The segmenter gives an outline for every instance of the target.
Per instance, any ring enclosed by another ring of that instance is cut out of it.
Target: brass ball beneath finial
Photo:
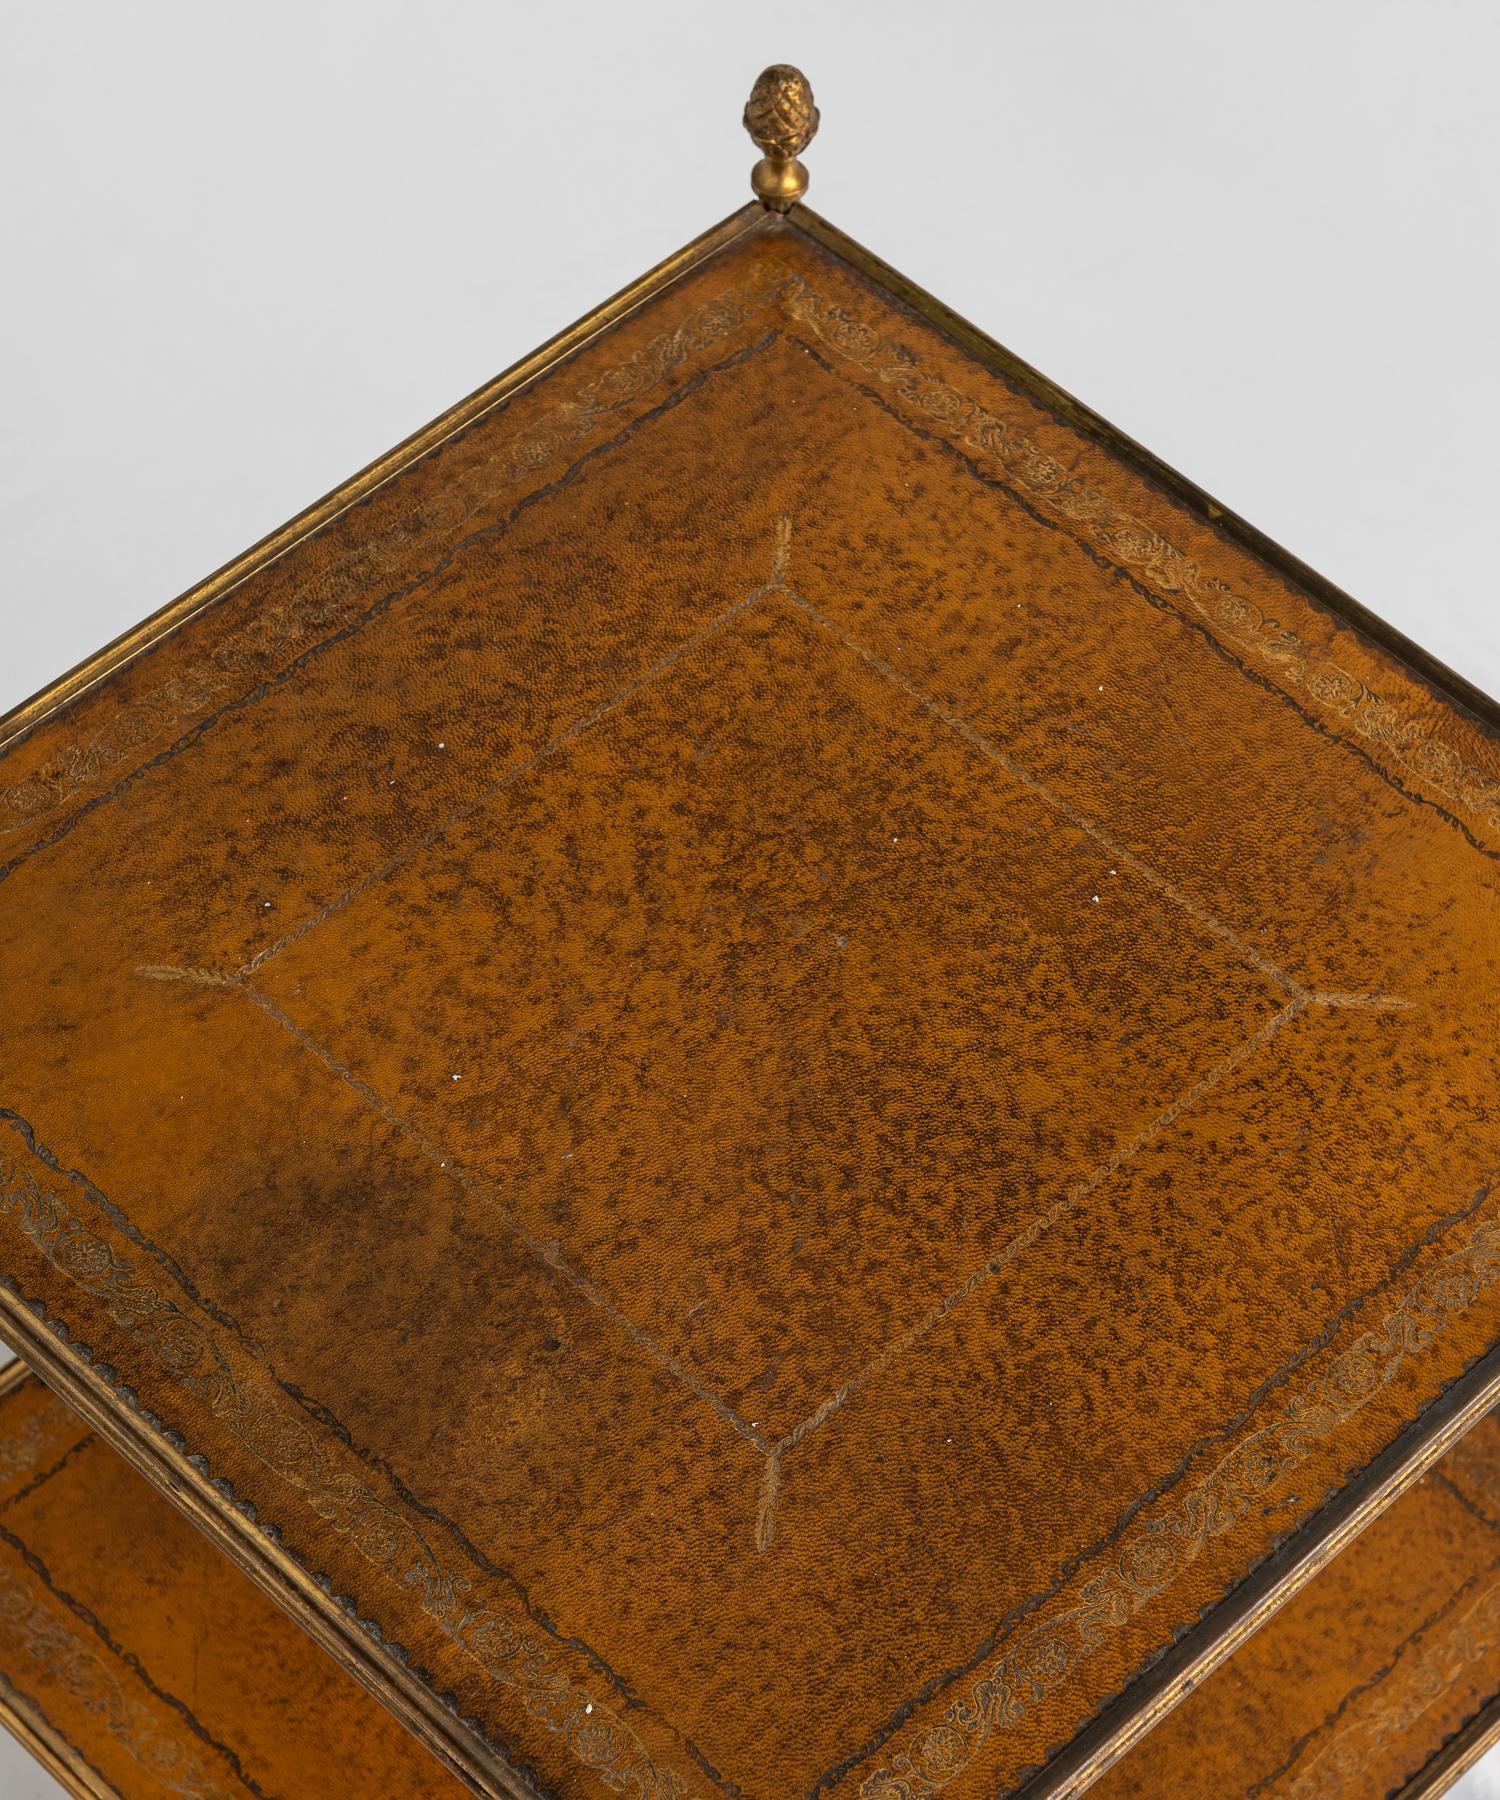
[[[752,191],[764,204],[774,210],[784,212],[801,199],[807,190],[809,178],[805,165],[796,158],[787,160],[764,158],[752,168],[751,181]]]
[[[819,115],[808,79],[792,65],[778,64],[768,67],[756,81],[744,112],[743,125],[764,156],[752,172],[752,190],[764,204],[776,211],[787,211],[807,192],[808,172],[798,159],[818,130]]]

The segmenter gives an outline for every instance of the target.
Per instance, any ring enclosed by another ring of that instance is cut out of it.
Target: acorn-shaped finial
[[[798,159],[818,130],[819,115],[808,79],[792,65],[776,64],[766,69],[755,82],[743,118],[745,128],[764,155],[752,172],[752,189],[764,205],[785,213],[806,193],[809,179],[807,170]]]

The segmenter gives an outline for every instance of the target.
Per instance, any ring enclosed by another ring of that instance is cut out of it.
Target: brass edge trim
[[[741,237],[770,227],[774,217],[753,201],[733,213],[398,444],[283,525],[0,717],[0,755],[14,742],[182,625],[445,441],[520,392]]]
[[[1500,1693],[1491,1698],[1475,1716],[1451,1738],[1399,1793],[1394,1800],[1438,1800],[1491,1749],[1500,1741]]]
[[[0,1370],[0,1403],[10,1397],[24,1382],[32,1372],[27,1363],[18,1355],[15,1360]]]
[[[1447,698],[1494,731],[1500,731],[1500,704],[993,339],[802,204],[784,219],[752,203],[738,210],[218,570],[0,718],[0,751],[450,437],[523,389],[736,240],[757,230],[797,228],[971,354],[1158,483],[1212,529],[1222,531],[1346,623],[1396,656]],[[120,1404],[106,1382],[49,1336],[13,1294],[0,1288],[0,1334],[26,1360],[0,1373],[0,1396],[24,1380],[28,1364],[101,1436],[177,1507],[459,1777],[478,1791],[535,1800],[535,1790],[473,1739],[406,1669],[379,1657],[368,1638],[299,1566],[222,1502],[212,1484]],[[1079,1794],[1323,1567],[1500,1399],[1499,1348],[1465,1376],[1229,1600],[1216,1606],[1212,1636],[1195,1627],[1180,1646],[1132,1688],[1149,1683],[1148,1697],[1124,1720],[1111,1719],[1132,1691],[1120,1696],[1020,1793],[1027,1800],[1067,1800]],[[27,1721],[17,1719],[0,1694],[0,1720],[71,1790],[91,1800],[102,1790],[74,1786],[66,1765],[55,1768]],[[1500,1735],[1499,1697],[1485,1738],[1470,1761]],[[1428,1785],[1404,1793],[1401,1800],[1421,1800],[1442,1790]],[[1448,1763],[1449,1781],[1470,1764]]]
[[[1057,414],[1163,488],[1209,529],[1223,534],[1273,569],[1283,580],[1400,661],[1448,700],[1493,732],[1500,733],[1500,702],[1344,591],[1059,385],[808,207],[804,202],[777,223],[802,232],[898,302],[915,312],[987,368],[1018,385],[1046,409]]]
[[[225,1505],[215,1488],[134,1414],[125,1410],[108,1384],[61,1340],[53,1338],[14,1294],[0,1288],[0,1337],[99,1435],[184,1513],[453,1773],[474,1791],[513,1800],[536,1800],[536,1789],[465,1728],[422,1682],[388,1657],[286,1553]],[[731,214],[230,562],[0,718],[0,752],[80,696],[446,440],[542,378],[545,374],[739,239],[774,226],[778,219],[753,201]]]
[[[39,1714],[33,1717],[19,1709],[0,1681],[0,1723],[65,1791],[79,1800],[124,1800],[116,1788],[108,1785],[81,1761],[68,1741]]]
[[[462,1782],[478,1794],[510,1800],[538,1800],[538,1791],[505,1763],[401,1664],[385,1655],[338,1604],[287,1553],[226,1503],[208,1479],[136,1414],[126,1409],[98,1372],[42,1328],[37,1317],[7,1288],[0,1287],[0,1337],[33,1371],[105,1441],[194,1524]]]
[[[1400,1497],[1500,1401],[1500,1345],[1496,1345],[1460,1376],[1360,1474],[1331,1499],[1226,1598],[1211,1606],[1150,1669],[1134,1678],[1065,1745],[1060,1747],[1040,1772],[1014,1792],[1014,1800],[1073,1800],[1112,1766],[1190,1692],[1197,1688],[1278,1610],[1320,1572],[1382,1511]]]
[[[1246,1640],[1500,1400],[1499,1345],[1479,1360],[1228,1597],[1216,1604],[1147,1672],[1136,1677],[1015,1793],[1015,1800],[1074,1800]],[[893,299],[916,313],[963,350],[1162,487],[1210,529],[1224,534],[1336,617],[1395,657],[1490,732],[1500,732],[1500,703],[1379,617],[1020,358],[803,204],[777,224],[800,231]]]

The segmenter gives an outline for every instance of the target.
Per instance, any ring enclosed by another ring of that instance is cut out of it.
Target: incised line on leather
[[[506,773],[232,972],[164,965],[143,966],[138,972],[148,978],[239,989],[470,1196],[490,1206],[529,1253],[554,1271],[764,1456],[755,1522],[755,1547],[764,1554],[775,1540],[783,1458],[902,1355],[1079,1205],[1303,1011],[1310,1009],[1405,1010],[1411,1003],[1389,995],[1308,990],[1077,808],[1031,774],[962,716],[945,707],[793,589],[787,581],[793,521],[784,513],[777,519],[770,579],[683,640],[651,667],[509,769]],[[633,1321],[553,1245],[534,1236],[491,1188],[446,1154],[255,984],[252,977],[275,956],[394,873],[541,763],[612,715],[741,615],[773,595],[784,599],[1010,778],[1099,844],[1118,865],[1130,869],[1289,997],[1283,1007],[1168,1104],[1155,1118],[976,1268],[926,1315],[891,1341],[796,1426],[774,1442]]]
[[[1287,686],[1270,685],[1286,697],[1298,686],[1327,711],[1352,722],[1360,737],[1382,746],[1422,782],[1500,827],[1500,779],[1479,769],[1340,666],[1314,652],[1303,640],[1124,507],[1070,475],[1036,441],[924,367],[915,352],[826,301],[802,278],[789,273],[771,282],[728,291],[608,376],[592,382],[493,460],[515,470],[538,467],[561,446],[577,440],[605,413],[744,321],[746,305],[785,306],[786,313],[853,366],[927,416],[977,474],[976,456],[1002,468],[1021,494],[1051,517],[1096,530],[1114,567],[1146,582],[1181,619],[1173,597],[1188,599],[1198,623],[1248,649]],[[21,811],[20,820],[0,824],[0,836],[52,808],[61,800],[177,716],[183,680],[177,677],[123,709],[136,723],[113,745],[108,723],[85,746],[67,746],[33,777],[0,791],[0,809]],[[1331,735],[1367,760],[1379,777],[1419,804],[1433,804],[1405,787],[1356,743]],[[1460,821],[1440,806],[1437,810],[1481,853],[1496,858]],[[50,792],[47,775],[61,768],[64,793]],[[655,360],[648,372],[637,367],[644,353]],[[313,646],[315,652],[345,634],[341,631]],[[896,408],[888,409],[910,428],[921,431]],[[679,388],[664,405],[674,405],[684,392]],[[300,657],[275,677],[283,680]]]

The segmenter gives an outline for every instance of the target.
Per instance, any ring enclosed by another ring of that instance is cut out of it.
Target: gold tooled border
[[[1025,391],[1031,398],[1163,488],[1203,524],[1271,568],[1283,581],[1400,661],[1443,697],[1495,733],[1500,733],[1500,702],[1415,642],[1085,404],[802,203],[785,220],[852,267],[869,282],[927,321],[982,365]]]
[[[1438,1800],[1491,1749],[1500,1741],[1500,1693],[1491,1698],[1477,1714],[1437,1752],[1399,1793],[1395,1800]]]
[[[1042,1771],[1014,1791],[1014,1800],[1074,1800],[1140,1741],[1166,1714],[1213,1673],[1286,1602],[1292,1598],[1500,1402],[1500,1344],[1472,1364],[1388,1449],[1319,1509],[1284,1544],[1229,1595],[1206,1612],[1149,1670],[1140,1674],[1093,1716],[1067,1744],[1058,1747]]]
[[[127,1800],[86,1762],[81,1753],[39,1710],[26,1704],[25,1697],[0,1680],[0,1722],[68,1793],[84,1800]],[[0,1369],[0,1404],[11,1397],[29,1378],[42,1379],[19,1352],[13,1362]],[[284,1594],[270,1586],[236,1557],[232,1558],[321,1642],[321,1635],[288,1602]],[[203,1526],[203,1522],[178,1492],[169,1495],[195,1522]],[[73,1398],[48,1382],[47,1386],[70,1406],[77,1406]],[[85,1424],[95,1423],[82,1408],[78,1408]],[[452,1771],[470,1787],[471,1780],[460,1771]],[[219,1542],[217,1533],[205,1526],[209,1536]],[[519,1786],[515,1791],[529,1797],[529,1791]],[[139,1467],[133,1454],[124,1459]],[[387,1696],[379,1696],[390,1707]]]
[[[1013,1800],[1073,1800],[1119,1759],[1392,1503],[1500,1401],[1500,1345],[1496,1345],[1462,1375],[1370,1465],[1308,1518],[1284,1545],[1181,1636],[1160,1660],[1099,1709],[1068,1743],[1057,1746],[1045,1766],[1013,1793]],[[1500,734],[1500,702],[1444,664],[1073,396],[803,204],[785,221],[940,332],[958,347],[1160,487],[1208,528],[1244,549],[1293,588],[1396,658],[1447,701],[1492,733]],[[1425,1800],[1443,1791],[1441,1786],[1400,1796],[1400,1800]],[[1500,1739],[1500,1701],[1493,1728]]]
[[[277,1543],[268,1538],[224,1498],[201,1471],[124,1403],[99,1373],[8,1289],[0,1286],[0,1338],[95,1432],[184,1514],[357,1681],[373,1694],[454,1776],[478,1794],[513,1800],[536,1800],[540,1791],[511,1767],[403,1664],[384,1657],[362,1627]]]
[[[533,352],[459,402],[272,533],[0,717],[0,752],[290,549],[381,486],[449,438],[544,377],[550,371],[742,236],[774,227],[774,218],[753,202],[728,216]]]
[[[509,1800],[534,1800],[542,1790],[469,1727],[404,1665],[384,1655],[366,1632],[279,1546],[265,1537],[179,1452],[123,1404],[109,1383],[12,1293],[0,1286],[0,1337],[102,1437],[181,1510],[461,1781],[477,1793]],[[235,559],[0,718],[0,752],[459,431],[508,401],[736,241],[782,223],[753,202],[737,210],[555,337]]]
[[[80,1800],[121,1800],[115,1789],[102,1784],[89,1766],[76,1762],[71,1744],[43,1718],[34,1719],[20,1710],[0,1686],[0,1722],[56,1782]],[[1438,1800],[1490,1750],[1500,1743],[1500,1694],[1496,1695],[1421,1768],[1395,1800]],[[33,1373],[20,1357],[0,1371],[0,1403],[9,1398]]]
[[[798,230],[974,357],[1160,486],[1208,527],[1240,545],[1294,587],[1405,664],[1448,702],[1500,734],[1500,705],[1055,384],[805,206],[783,219],[751,203],[717,225],[234,560],[0,719],[0,751],[445,440],[519,392],[738,239],[759,231]],[[108,1383],[11,1293],[0,1287],[0,1334],[83,1419],[170,1499],[459,1777],[480,1793],[532,1800],[537,1792],[402,1666],[382,1656],[360,1627],[278,1546],[265,1538],[180,1454],[123,1405]],[[1368,1469],[1309,1520],[1282,1549],[1091,1721],[1020,1791],[1025,1800],[1063,1800],[1080,1793],[1439,1457],[1500,1398],[1499,1345],[1472,1367]]]

